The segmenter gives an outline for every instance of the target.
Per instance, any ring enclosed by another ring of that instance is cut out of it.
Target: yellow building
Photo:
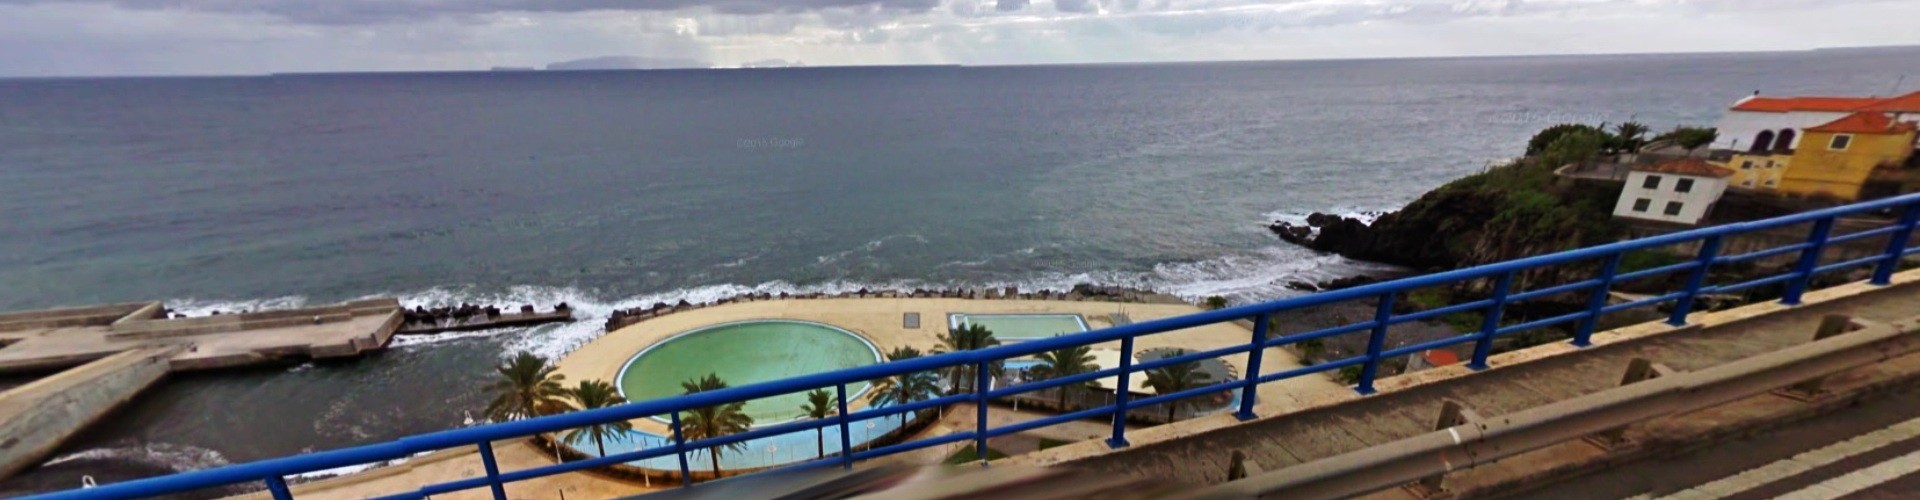
[[[1915,123],[1897,121],[1881,112],[1857,112],[1832,122],[1806,129],[1780,182],[1779,190],[1788,194],[1808,196],[1830,196],[1849,201],[1858,199],[1862,188],[1877,168],[1898,169],[1914,154],[1916,131]]]
[[[1791,155],[1768,153],[1737,153],[1721,166],[1734,170],[1735,175],[1728,180],[1733,187],[1763,190],[1774,190],[1779,188],[1780,181],[1791,162]]]

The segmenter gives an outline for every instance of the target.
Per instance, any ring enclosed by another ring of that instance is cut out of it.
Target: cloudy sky
[[[218,74],[317,71],[464,70],[503,65],[540,66],[557,61],[610,55],[694,59],[724,66],[771,59],[798,60],[810,65],[943,63],[1002,64],[1699,51],[1788,50],[1838,46],[1920,44],[1920,0],[790,0],[0,0],[0,76],[171,74]]]

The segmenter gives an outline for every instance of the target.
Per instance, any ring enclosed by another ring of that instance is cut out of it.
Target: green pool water
[[[979,324],[994,332],[995,338],[1003,340],[1027,340],[1088,331],[1088,327],[1082,317],[1076,314],[970,314],[956,313],[950,315],[950,324],[955,327],[965,324]]]
[[[710,326],[680,334],[640,352],[623,367],[618,377],[618,386],[629,401],[642,401],[684,394],[681,382],[714,373],[733,386],[737,386],[877,363],[878,351],[864,339],[846,330],[819,323],[782,320],[760,320]],[[799,408],[807,402],[803,392],[749,401],[744,409],[760,425],[790,421],[803,415]],[[848,385],[849,399],[867,390],[867,383]]]

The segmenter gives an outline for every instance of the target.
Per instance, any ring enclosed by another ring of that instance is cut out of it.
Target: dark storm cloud
[[[266,14],[308,24],[341,25],[364,24],[498,13],[557,13],[599,11],[668,11],[693,8],[707,8],[724,14],[761,14],[802,12],[831,9],[861,9],[917,13],[927,11],[939,5],[939,0],[0,0],[0,5],[22,5],[68,3],[111,4],[122,8],[146,10],[177,10],[224,13]]]

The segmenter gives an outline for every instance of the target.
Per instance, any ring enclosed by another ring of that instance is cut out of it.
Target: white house
[[[1736,173],[1732,170],[1695,158],[1685,158],[1652,165],[1638,165],[1628,174],[1624,188],[1613,211],[1615,217],[1638,219],[1692,225],[1704,218],[1726,190],[1729,177]]]
[[[1716,124],[1719,135],[1710,148],[1715,149],[1761,153],[1790,151],[1796,148],[1804,129],[1832,122],[1859,111],[1876,111],[1892,115],[1896,121],[1920,121],[1920,91],[1890,98],[1870,97],[1767,97],[1756,94],[1738,101]]]

